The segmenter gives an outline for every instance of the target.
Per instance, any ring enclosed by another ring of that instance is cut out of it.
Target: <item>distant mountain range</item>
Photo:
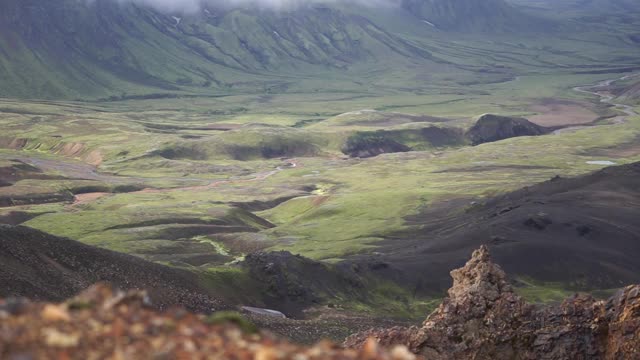
[[[334,72],[342,77],[346,71],[358,82],[364,82],[371,73],[371,64],[383,69],[418,67],[423,71],[437,73],[444,67],[456,67],[449,53],[450,36],[475,36],[544,33],[560,29],[559,23],[525,11],[527,7],[502,0],[401,0],[397,6],[373,7],[341,2],[313,3],[283,10],[258,9],[248,6],[233,8],[204,7],[199,12],[186,15],[159,12],[153,8],[112,0],[79,1],[75,0],[5,0],[0,3],[0,97],[64,99],[100,99],[182,92],[212,95],[237,91],[244,92],[283,91],[283,79],[323,79],[323,74]],[[633,6],[633,1],[617,0],[620,6]],[[460,71],[469,71],[465,64]]]
[[[110,0],[85,1],[67,0],[4,0],[0,4],[0,96],[35,98],[94,98],[176,91],[187,88],[197,91],[252,89],[268,86],[270,75],[296,74],[313,75],[328,69],[344,69],[369,62],[394,66],[402,62],[432,65],[443,61],[433,58],[430,50],[420,44],[419,40],[442,31],[469,32],[492,32],[536,29],[535,22],[540,20],[524,14],[502,0],[481,1],[467,0],[404,0],[400,7],[370,8],[335,3],[302,6],[284,11],[243,8],[205,8],[197,14],[185,15],[161,13],[151,8]]]

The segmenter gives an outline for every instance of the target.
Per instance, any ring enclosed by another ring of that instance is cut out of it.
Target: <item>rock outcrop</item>
[[[514,137],[529,136],[538,136],[550,133],[552,129],[535,124],[524,118],[510,117],[487,114],[480,117],[474,126],[470,128],[467,133],[467,137],[473,145],[479,145],[485,143],[494,142]]]
[[[404,344],[414,352],[432,360],[449,359],[554,359],[640,359],[640,286],[629,286],[607,301],[597,301],[590,296],[578,295],[566,300],[561,306],[540,308],[528,304],[514,292],[501,268],[492,262],[487,247],[483,247],[473,253],[472,259],[462,268],[451,272],[454,282],[447,297],[437,310],[428,317],[421,327],[399,328],[384,330],[371,330],[365,333],[355,335],[346,340],[345,345],[356,348],[373,336],[384,346]]]
[[[312,359],[413,360],[418,358],[401,345],[390,350],[384,350],[374,341],[370,341],[357,350],[343,349],[329,342],[323,342],[309,347],[296,345],[267,333],[259,332],[250,323],[234,314],[219,314],[208,317],[192,314],[180,309],[160,313],[148,307],[148,297],[146,293],[137,291],[123,292],[114,291],[109,286],[99,285],[91,288],[79,296],[61,304],[39,304],[17,299],[0,300],[0,358],[9,360],[28,359],[208,359],[263,360]]]

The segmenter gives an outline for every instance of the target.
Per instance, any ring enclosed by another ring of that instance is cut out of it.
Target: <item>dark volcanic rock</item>
[[[451,272],[454,282],[448,296],[436,311],[428,317],[421,327],[397,328],[386,330],[373,330],[350,337],[344,344],[349,347],[359,347],[371,336],[377,339],[385,346],[404,344],[414,352],[432,360],[457,359],[523,359],[640,359],[640,286],[627,287],[607,302],[595,300],[588,296],[576,296],[566,300],[561,306],[538,309],[528,304],[513,292],[502,269],[491,261],[488,248],[484,246],[473,254],[472,259],[462,268]]]
[[[481,117],[471,129],[467,132],[467,136],[473,145],[478,145],[510,138],[524,136],[537,136],[549,133],[551,130],[533,123],[524,118],[509,117],[487,114]]]
[[[464,263],[469,253],[483,244],[490,244],[495,261],[513,277],[527,277],[542,282],[560,283],[568,288],[580,291],[584,290],[620,288],[629,284],[640,283],[640,200],[640,162],[608,168],[574,178],[557,178],[489,199],[462,199],[430,205],[420,213],[407,218],[407,227],[389,236],[389,240],[379,243],[377,260],[387,263],[404,273],[404,280],[421,295],[436,296],[446,291],[451,285],[449,271]],[[367,260],[366,256],[352,256],[350,261]]]

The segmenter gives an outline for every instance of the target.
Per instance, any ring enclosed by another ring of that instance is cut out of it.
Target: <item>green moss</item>
[[[527,301],[531,303],[541,304],[550,303],[556,303],[562,301],[575,293],[569,290],[561,284],[549,283],[542,283],[529,279],[524,282],[524,286],[518,287],[515,288],[517,294],[523,297]]]
[[[217,312],[211,315],[206,318],[205,322],[211,325],[219,325],[232,324],[238,327],[244,332],[248,334],[253,334],[258,332],[258,328],[253,323],[237,312],[232,312],[226,311],[224,312]]]

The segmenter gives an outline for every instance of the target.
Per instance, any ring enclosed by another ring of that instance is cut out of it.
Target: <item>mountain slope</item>
[[[610,11],[613,10],[630,10],[637,9],[640,4],[634,0],[565,0],[561,1],[551,0],[506,0],[510,3],[519,5],[524,7],[539,8],[550,8],[573,9],[580,9],[588,11],[599,10],[599,11],[606,10]]]
[[[478,203],[470,204],[471,200],[452,201],[427,208],[423,213],[408,219],[410,229],[388,237],[378,251],[382,254],[380,260],[402,270],[419,291],[430,293],[445,290],[449,284],[448,271],[464,262],[466,254],[482,244],[491,244],[497,262],[512,275],[532,279],[542,283],[559,283],[574,289],[609,289],[640,282],[640,265],[637,260],[640,254],[640,191],[637,180],[640,175],[640,162],[627,165],[607,168],[589,175],[573,178],[558,178]]]
[[[387,62],[403,59],[434,64],[428,52],[379,27],[368,19],[355,13],[328,6],[305,6],[284,12],[244,9],[205,9],[202,13],[179,17],[161,13],[149,8],[105,0],[87,2],[72,0],[9,0],[0,3],[0,96],[61,98],[119,96],[135,93],[176,92],[181,90],[214,92],[238,89],[256,89],[260,83],[279,82],[269,75],[312,74],[327,67],[341,69],[355,63],[380,60]]]
[[[618,92],[616,94],[621,101],[633,103],[640,103],[640,82],[635,83],[622,89]]]
[[[366,89],[370,80],[396,76],[396,72],[409,71],[408,79],[415,79],[415,75],[455,73],[464,76],[480,69],[470,67],[466,60],[452,58],[447,45],[443,47],[435,37],[445,36],[448,31],[473,33],[494,32],[536,32],[549,30],[548,21],[530,16],[500,0],[478,2],[467,0],[404,0],[399,7],[372,7],[354,4],[316,3],[278,10],[248,6],[219,8],[211,6],[193,14],[162,13],[152,8],[114,0],[79,1],[75,0],[7,0],[0,3],[0,97],[75,99],[125,99],[135,96],[157,97],[163,94],[220,95],[238,92],[282,92],[304,81],[317,81],[311,89],[344,88],[342,81]]]
[[[485,0],[481,1],[471,0],[452,0],[448,1],[436,0],[403,0],[401,5],[415,15],[433,24],[440,29],[467,32],[501,32],[508,31],[545,32],[551,29],[547,28],[551,23],[528,15],[520,11],[503,0]]]
[[[217,299],[206,295],[208,291],[199,285],[200,279],[193,273],[153,263],[131,256],[89,246],[67,239],[57,237],[25,227],[0,226],[0,296],[23,296],[37,299],[62,300],[71,296],[97,282],[108,282],[125,289],[133,288],[148,289],[157,305],[163,307],[177,305],[182,305],[198,311],[209,311],[228,307]]]

